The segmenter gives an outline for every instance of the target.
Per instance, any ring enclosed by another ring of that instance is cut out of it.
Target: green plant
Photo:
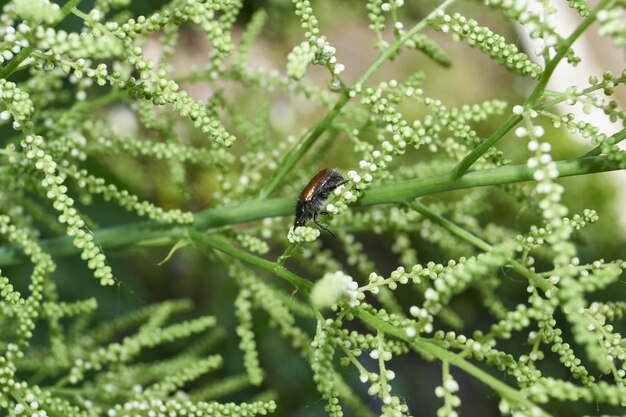
[[[624,128],[615,135],[554,109],[560,103],[598,108],[623,126],[626,114],[610,96],[626,83],[626,72],[590,77],[589,84],[554,92],[546,88],[557,66],[580,62],[571,45],[598,20],[601,32],[622,47],[626,42],[623,0],[570,1],[581,20],[565,37],[554,30],[555,9],[546,1],[538,11],[516,1],[483,0],[479,3],[528,28],[532,38],[544,39],[540,65],[494,30],[451,10],[458,5],[452,0],[436,4],[413,25],[406,24],[416,14],[400,1],[369,0],[364,7],[379,55],[352,84],[342,78],[346,68],[320,27],[313,5],[307,0],[292,1],[304,36],[287,56],[286,73],[252,67],[249,55],[269,16],[263,8],[239,18],[243,3],[236,0],[173,0],[147,16],[132,17],[129,0],[97,0],[88,13],[77,0],[58,6],[46,0],[13,0],[4,5],[0,19],[0,116],[3,132],[0,202],[0,266],[0,409],[3,415],[61,416],[256,415],[288,413],[264,364],[280,362],[281,358],[259,354],[259,345],[272,336],[253,319],[263,313],[308,364],[329,416],[417,415],[415,407],[433,393],[442,400],[437,416],[461,416],[465,374],[497,394],[500,414],[518,417],[592,413],[594,405],[618,414],[626,404],[626,346],[619,331],[626,304],[617,297],[624,261],[596,259],[580,252],[581,230],[597,220],[602,201],[586,201],[581,213],[570,213],[559,178],[624,169],[626,160],[618,145],[626,136]],[[172,247],[164,266],[184,252],[200,256],[206,278],[227,275],[238,290],[224,315],[237,317],[237,328],[221,327],[213,314],[171,322],[173,316],[194,310],[190,301],[170,299],[104,320],[98,312],[99,295],[74,300],[57,287],[60,281],[83,287],[85,272],[68,269],[60,256],[80,257],[103,287],[120,283],[108,254],[153,247]],[[486,56],[534,85],[524,101],[514,105],[495,99],[450,108],[421,87],[429,78],[415,69],[402,80],[371,81],[383,65],[415,49],[444,69],[456,63],[434,37],[436,30],[481,50]],[[321,238],[318,228],[290,228],[296,195],[331,150],[340,150],[348,184],[338,187],[326,205],[337,240]],[[268,120],[273,95],[303,97],[325,113],[298,138],[285,139]],[[202,66],[174,76],[171,63],[186,25],[200,30],[211,46]],[[441,376],[429,393],[411,401],[406,382],[414,377],[401,369],[412,362],[440,364]],[[579,157],[555,161],[564,129],[583,135],[592,149]],[[237,334],[245,373],[232,375],[227,354],[212,353],[225,338]],[[125,107],[141,124],[124,135],[107,118],[112,104]],[[493,219],[498,203],[529,211],[524,225]],[[209,83],[211,95],[206,101],[192,99],[181,83]],[[489,314],[463,316],[456,300],[470,300]],[[496,147],[512,130],[523,145],[504,152]],[[161,50],[157,59],[146,58],[147,41],[158,36]],[[324,69],[323,82],[312,84],[306,76],[313,64]],[[386,242],[385,256],[377,259],[369,246],[373,238]],[[590,200],[598,189],[582,181],[577,192]],[[70,15],[82,22],[74,32],[60,29]],[[421,197],[455,190],[465,191],[436,201]],[[167,174],[155,173],[153,160],[168,166]],[[204,185],[201,198],[194,198],[196,181]],[[207,376],[224,366],[226,376]],[[114,208],[120,207],[132,213],[130,219]],[[525,284],[508,285],[511,276]],[[236,42],[231,34],[245,28]]]

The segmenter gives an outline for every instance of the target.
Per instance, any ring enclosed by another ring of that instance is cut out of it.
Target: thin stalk
[[[454,235],[473,245],[482,251],[487,252],[491,250],[492,246],[488,243],[435,212],[419,201],[416,200],[410,204],[411,208],[445,229]],[[545,292],[553,287],[550,283],[530,271],[522,264],[514,260],[509,260],[508,266],[527,279],[531,285]]]
[[[453,180],[447,175],[412,180],[369,188],[355,206],[365,206],[410,201],[418,197],[435,193],[481,186],[498,185],[532,180],[533,171],[522,164],[471,172],[459,179]],[[292,200],[288,198],[256,200],[232,206],[205,209],[195,214],[194,228],[199,229],[213,228],[258,220],[263,218],[290,215],[293,208]],[[179,240],[184,234],[184,227],[150,221],[129,225],[112,227],[95,232],[96,238],[103,248],[153,243],[160,245],[173,240]],[[622,169],[618,162],[605,160],[604,156],[556,162],[561,177]],[[40,241],[41,248],[53,255],[63,255],[76,253],[77,249],[73,246],[69,237],[64,236]],[[0,248],[0,265],[12,264],[19,261],[21,251],[17,247],[6,246]]]
[[[287,175],[313,145],[320,136],[330,127],[334,119],[338,116],[345,105],[349,102],[350,98],[347,90],[344,90],[342,95],[322,121],[304,135],[299,144],[288,153],[280,164],[274,176],[260,192],[259,198],[263,199],[266,198],[274,191]],[[355,85],[363,85],[380,66],[396,53],[399,48],[407,41],[427,25],[428,20],[434,16],[440,10],[444,10],[456,0],[447,0],[440,5],[382,52],[378,57],[357,80]]]
[[[261,199],[267,198],[278,186],[286,176],[304,155],[313,145],[318,138],[324,133],[338,115],[349,100],[349,95],[344,93],[325,117],[312,129],[307,132],[296,147],[289,151],[277,169],[276,173],[268,183],[262,189],[259,195]]]
[[[488,253],[493,247],[488,243],[435,212],[418,200],[416,200],[409,204],[411,208],[430,220],[436,223],[454,235],[471,244],[483,251]]]
[[[268,271],[285,280],[293,285],[307,298],[313,283],[295,274],[276,263],[272,262],[236,248],[221,240],[194,230],[189,230],[189,236],[193,241],[220,251],[234,258],[249,264]]]
[[[524,103],[524,107],[529,108],[533,106],[541,97],[554,71],[571,46],[575,41],[594,21],[598,12],[604,8],[612,0],[602,0],[585,19],[563,43],[559,47],[553,59],[549,61],[545,68],[534,89]],[[468,171],[475,162],[483,155],[523,118],[521,115],[513,115],[495,132],[491,136],[472,151],[455,166],[452,171],[454,178],[458,178]]]
[[[27,59],[34,50],[33,46],[29,46],[22,49],[5,67],[0,70],[0,78],[5,79],[9,77],[25,59]],[[51,26],[53,27],[59,24],[67,15],[71,13],[74,8],[79,4],[81,0],[69,0],[61,9],[61,17],[58,22]]]
[[[622,129],[621,131],[615,134],[608,139],[608,143],[611,145],[615,145],[619,143],[623,140],[626,139],[626,129]],[[583,158],[586,157],[590,157],[600,155],[602,151],[601,150],[601,146],[598,146],[593,149],[584,155]]]
[[[356,82],[356,85],[365,83],[378,68],[397,52],[397,50],[421,30],[428,25],[428,21],[434,17],[440,10],[444,10],[452,4],[456,0],[447,0],[432,11],[424,18],[382,52],[376,60],[361,76]]]
[[[80,18],[85,21],[89,20],[89,15],[76,8],[73,8],[71,12],[76,16]]]
[[[571,46],[590,25],[594,22],[599,11],[605,9],[608,3],[613,0],[601,0],[591,12],[566,40],[558,48],[554,57],[547,64],[537,84],[524,104],[525,107],[529,107],[539,100],[545,89],[554,71]]]
[[[549,101],[545,101],[538,105],[535,109],[540,110],[546,109],[567,100],[570,96],[565,93],[555,92],[551,91],[547,91],[545,95],[553,95],[557,97]],[[587,95],[597,90],[605,88],[602,82],[583,89],[581,93],[577,94],[578,97]],[[615,84],[620,84],[626,82],[626,76],[622,76],[614,80]]]
[[[365,311],[359,309],[355,309],[350,312],[371,328],[404,341],[415,350],[422,353],[436,358],[462,370],[491,388],[501,397],[513,404],[519,404],[528,408],[528,410],[537,410],[541,412],[540,416],[550,416],[550,414],[541,409],[539,406],[528,399],[525,394],[513,388],[501,381],[501,377],[497,378],[477,367],[459,355],[443,348],[434,342],[424,338],[416,337],[411,338],[407,336],[403,330],[392,325]]]
[[[448,191],[478,187],[508,184],[533,180],[533,170],[524,165],[515,165],[470,172],[455,180],[448,174],[432,177],[414,179],[397,183],[374,186],[364,192],[363,197],[355,203],[355,207],[404,202],[408,202],[422,196]],[[195,213],[195,223],[190,227],[201,230],[249,222],[265,218],[293,215],[293,199],[287,198],[250,200],[244,203],[225,207],[209,208]],[[125,246],[134,247],[138,245],[151,246],[162,246],[185,237],[186,226],[168,224],[154,221],[144,221],[131,224],[102,229],[94,232],[95,238],[102,248],[120,248]],[[620,170],[623,168],[618,161],[611,161],[601,156],[555,162],[561,177]],[[42,240],[38,242],[42,249],[52,255],[71,255],[79,251],[72,243],[72,239],[66,235]],[[2,246],[0,250],[0,266],[20,263],[23,256],[21,248],[14,246]]]
[[[276,263],[280,266],[284,266],[285,263],[288,258],[291,257],[298,247],[299,245],[291,243],[287,248],[281,256],[277,259]]]
[[[359,309],[355,309],[350,312],[361,319],[364,323],[380,332],[397,338],[406,342],[417,351],[427,354],[461,369],[490,387],[502,397],[515,404],[522,404],[533,409],[537,406],[529,400],[520,392],[512,388],[486,372],[477,367],[459,355],[444,349],[430,340],[419,338],[409,338],[402,329],[397,328],[367,312]],[[277,264],[235,248],[220,240],[196,231],[190,231],[190,236],[192,240],[223,252],[228,255],[254,266],[264,269],[291,283],[307,297],[313,285],[311,282],[281,267]],[[545,411],[542,415],[548,415]],[[320,319],[318,316],[318,324]]]
[[[522,120],[522,115],[513,115],[488,138],[482,142],[455,166],[452,171],[452,176],[455,178],[459,178],[464,175],[477,160],[483,155],[496,143],[518,123]]]
[[[512,388],[491,375],[472,364],[458,354],[446,350],[429,340],[420,338],[409,338],[402,329],[397,328],[367,312],[357,308],[350,312],[359,318],[366,324],[382,333],[398,338],[406,342],[416,350],[430,355],[461,369],[490,387],[502,397],[516,404],[522,404],[534,409],[536,405],[529,400],[520,392]],[[192,240],[223,252],[228,255],[254,266],[264,269],[291,283],[307,297],[313,285],[311,282],[283,268],[277,264],[235,248],[220,240],[196,231],[190,231],[190,236]],[[543,415],[548,415],[544,411]],[[318,316],[318,325],[320,319]]]
[[[469,172],[462,177],[455,179],[449,174],[425,178],[419,178],[401,182],[373,187],[365,192],[362,198],[354,206],[364,206],[387,203],[394,203],[410,201],[420,196],[454,190],[478,187],[508,184],[533,180],[534,169],[530,169],[525,165],[513,165]],[[610,161],[606,158],[598,156],[556,162],[560,177],[564,177],[585,174],[624,169],[618,161]]]

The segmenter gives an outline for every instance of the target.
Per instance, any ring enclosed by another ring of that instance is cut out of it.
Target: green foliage
[[[613,415],[626,405],[626,349],[622,332],[626,310],[620,281],[626,262],[616,258],[624,242],[607,211],[615,196],[610,186],[569,187],[561,178],[626,169],[626,157],[619,145],[626,137],[626,112],[618,102],[626,81],[626,71],[589,75],[589,82],[556,92],[547,88],[557,66],[580,63],[571,45],[595,27],[618,47],[626,45],[623,0],[568,1],[580,20],[564,34],[556,30],[559,11],[549,0],[536,5],[510,0],[486,0],[462,6],[448,0],[425,9],[397,0],[343,4],[292,0],[291,9],[272,1],[264,11],[237,0],[173,0],[158,6],[121,0],[96,0],[90,11],[77,0],[58,5],[47,0],[13,0],[2,5],[0,34],[0,162],[0,416],[230,416],[326,414],[399,417],[431,412],[439,417],[464,415],[463,405],[498,398],[490,412],[514,416],[585,415],[599,409]],[[291,216],[300,188],[316,171],[338,163],[346,181],[321,202],[319,220],[337,237],[335,241],[314,223],[294,228]],[[474,82],[469,58],[514,84],[533,88],[524,98],[498,87],[471,101],[462,92]],[[112,312],[111,299],[125,290],[130,275],[164,301]],[[599,111],[623,127],[617,134],[556,105]],[[370,44],[342,45],[326,21],[353,25]],[[510,22],[515,22],[541,45],[527,54],[512,40]],[[480,15],[480,22],[470,17],[472,10],[495,9],[507,24]],[[459,97],[441,97],[436,83],[453,85]],[[483,389],[478,396],[464,392],[467,379],[474,379]],[[359,75],[357,64],[372,48],[377,55]],[[578,213],[565,203],[572,192],[585,204]],[[422,366],[427,360],[441,367],[440,378]],[[307,394],[324,401],[308,411]],[[458,56],[468,45],[484,53]],[[566,132],[580,136],[586,143],[576,146]],[[593,232],[603,221],[611,235]],[[191,279],[195,277],[210,282],[209,291]],[[88,269],[103,288],[85,280]],[[464,79],[449,75],[460,64]],[[276,70],[258,66],[277,59]],[[421,197],[458,190],[434,200]],[[197,302],[176,298],[184,291]],[[191,54],[199,65],[184,61]]]

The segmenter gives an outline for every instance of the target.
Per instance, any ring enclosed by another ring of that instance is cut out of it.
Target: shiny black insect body
[[[318,216],[326,200],[332,191],[338,187],[348,182],[348,180],[344,179],[338,172],[330,169],[321,169],[309,182],[302,191],[297,201],[296,208],[294,227],[300,226],[304,226],[307,221],[312,220],[322,229],[327,231],[333,236],[335,235],[323,225],[318,222]]]

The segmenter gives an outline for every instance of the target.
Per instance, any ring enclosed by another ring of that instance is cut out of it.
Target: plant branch
[[[598,12],[604,8],[612,0],[602,0],[585,19],[563,43],[559,47],[554,57],[548,63],[537,83],[534,89],[524,103],[524,108],[531,108],[541,97],[554,71],[571,46],[575,41],[594,21]],[[491,136],[472,151],[454,167],[452,173],[454,178],[458,178],[468,171],[475,162],[483,155],[522,119],[522,115],[513,115],[498,129]]]
[[[410,204],[411,208],[442,227],[454,235],[477,247],[482,251],[487,252],[491,250],[492,246],[488,243],[435,212],[419,201],[416,200]],[[526,278],[532,286],[540,289],[545,292],[553,287],[553,285],[530,271],[522,264],[512,259],[508,261],[508,266]]]
[[[381,332],[400,339],[408,343],[416,350],[430,355],[461,369],[490,387],[502,397],[515,404],[520,404],[533,408],[538,407],[526,398],[523,394],[507,385],[491,375],[477,367],[459,355],[444,349],[432,341],[421,338],[410,338],[401,330],[367,312],[357,308],[351,311],[355,316],[360,318],[364,323]],[[312,287],[313,283],[285,269],[277,264],[233,247],[219,239],[192,230],[188,233],[192,240],[223,252],[237,259],[270,272],[292,284],[307,297]],[[544,411],[543,415],[548,415]]]
[[[315,127],[309,130],[304,136],[296,147],[289,151],[278,167],[275,174],[267,184],[262,189],[259,195],[261,199],[267,198],[278,186],[286,176],[304,155],[313,145],[318,138],[324,133],[338,115],[349,100],[349,95],[344,92],[340,98],[321,122],[317,123]]]
[[[20,51],[6,66],[0,70],[0,78],[5,79],[9,77],[25,59],[27,59],[34,50],[34,47],[30,46],[27,46]],[[59,24],[67,15],[71,13],[74,8],[79,4],[81,0],[68,0],[61,9],[61,17],[58,22],[51,26],[53,27]]]
[[[523,105],[528,108],[538,101],[544,91],[551,76],[558,65],[569,49],[582,33],[594,22],[599,11],[605,9],[607,5],[611,0],[601,0],[581,23],[563,43],[559,45],[555,55],[547,64],[537,84]]]
[[[525,406],[529,410],[539,409],[542,417],[551,415],[540,408],[534,403],[527,399],[526,395],[504,383],[499,379],[489,374],[471,363],[456,353],[447,350],[441,347],[434,342],[420,337],[409,338],[402,329],[397,328],[369,313],[360,309],[355,309],[350,312],[360,319],[367,325],[374,329],[404,341],[417,351],[447,362],[452,365],[462,370],[491,388],[503,398],[513,404],[519,404]]]
[[[416,198],[426,195],[455,190],[514,183],[532,180],[533,170],[523,165],[514,165],[469,172],[456,180],[449,174],[375,186],[365,191],[363,197],[353,205],[359,207],[412,201]],[[259,199],[232,206],[209,208],[196,213],[193,228],[201,230],[248,222],[270,217],[291,215],[293,211],[293,198],[275,198],[273,199]],[[107,228],[94,232],[96,239],[103,248],[116,248],[141,245],[146,246],[164,245],[184,237],[186,227],[151,221]],[[602,156],[597,156],[556,162],[561,177],[611,171],[623,169],[619,162],[610,160]],[[52,255],[67,255],[77,253],[78,249],[73,245],[70,237],[62,236],[39,241],[41,248]],[[0,265],[18,264],[23,256],[20,247],[10,246],[0,247]]]
[[[382,52],[376,60],[362,75],[356,82],[355,84],[364,84],[379,67],[388,60],[396,53],[398,49],[425,27],[427,26],[429,20],[433,18],[440,10],[444,10],[452,4],[456,0],[446,0],[431,12],[419,22]]]
[[[626,129],[622,129],[621,131],[617,133],[612,136],[607,140],[610,145],[615,145],[619,143],[623,140],[626,139]],[[600,155],[602,153],[601,146],[597,146],[582,157],[588,157]]]
[[[308,295],[313,285],[313,283],[295,274],[278,264],[259,257],[234,247],[221,240],[194,230],[189,230],[189,236],[192,241],[196,242],[220,251],[236,259],[270,272],[294,285],[307,299]]]
[[[549,101],[544,101],[540,104],[535,107],[535,109],[540,110],[546,109],[567,100],[570,96],[566,93],[551,91],[545,91],[546,95],[558,96]],[[602,83],[597,83],[599,84],[592,85],[582,90],[577,96],[585,96],[597,90],[605,88],[605,85]],[[626,82],[626,75],[623,75],[614,80],[615,84],[622,83]]]
[[[449,174],[424,178],[419,178],[401,182],[373,187],[365,192],[363,196],[355,205],[360,206],[388,203],[395,203],[409,201],[421,196],[448,191],[478,187],[508,184],[533,180],[534,169],[530,169],[525,165],[513,165],[468,172],[463,177],[455,179]],[[564,177],[623,169],[619,162],[609,160],[600,156],[560,161],[556,162],[560,177]]]
[[[488,138],[482,142],[475,148],[452,169],[452,176],[455,178],[459,178],[468,171],[473,164],[518,123],[522,120],[522,115],[513,115]]]
[[[459,355],[444,349],[432,341],[421,338],[409,338],[403,331],[365,311],[357,308],[350,312],[360,318],[364,323],[381,332],[405,341],[416,350],[430,355],[461,369],[490,387],[502,397],[514,404],[519,404],[532,408],[538,407],[528,399],[523,394],[507,385],[491,375],[477,367]],[[293,284],[307,298],[313,283],[285,269],[274,262],[269,261],[233,247],[219,239],[192,230],[188,233],[192,240],[218,250],[244,262],[268,271]],[[542,415],[548,415],[545,411]]]
[[[259,197],[262,199],[267,198],[278,186],[286,176],[301,159],[317,140],[331,125],[334,119],[338,116],[345,105],[349,102],[350,98],[348,91],[344,90],[342,95],[322,121],[304,135],[299,144],[288,153],[279,165],[274,176],[261,191]],[[440,5],[382,52],[374,62],[367,69],[356,82],[355,85],[361,85],[365,83],[378,68],[392,56],[393,56],[402,45],[427,25],[428,20],[436,14],[439,10],[444,10],[456,0],[447,0]]]

